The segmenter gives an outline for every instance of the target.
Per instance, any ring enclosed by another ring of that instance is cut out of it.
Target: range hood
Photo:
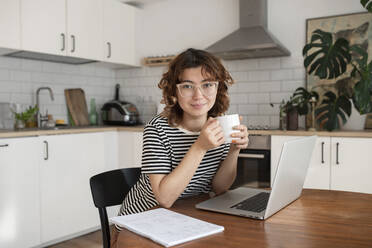
[[[91,60],[73,57],[58,55],[54,55],[43,53],[33,52],[29,51],[25,51],[21,50],[23,51],[18,51],[3,55],[5,56],[19,58],[29,59],[34,60],[38,60],[52,62],[70,64],[78,65],[81,64],[85,64],[89,63],[96,62],[95,60]]]
[[[267,57],[290,56],[290,51],[283,46],[267,29],[267,0],[240,0],[239,3],[240,25],[239,29],[233,32],[226,37],[215,43],[206,49],[209,52],[225,60],[235,60],[253,58]]]

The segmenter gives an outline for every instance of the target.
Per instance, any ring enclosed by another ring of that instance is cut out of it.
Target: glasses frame
[[[197,85],[193,83],[187,82],[180,83],[176,85],[176,86],[181,97],[190,97],[194,95],[197,88],[198,90],[198,87],[203,96],[208,97],[212,96],[218,92],[218,88],[219,82],[217,81],[206,81],[208,82],[204,82],[200,85]],[[212,83],[216,85],[216,89],[215,93],[210,95],[206,95],[201,87],[201,86],[206,83]],[[189,96],[186,96],[182,95],[180,87],[185,84],[192,85],[193,85],[193,95]]]

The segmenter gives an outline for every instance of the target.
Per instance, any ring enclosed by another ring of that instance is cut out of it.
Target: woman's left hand
[[[236,149],[243,149],[248,147],[249,140],[248,135],[247,127],[245,125],[241,124],[240,125],[234,126],[233,129],[235,130],[239,130],[239,132],[235,132],[231,134],[231,137],[233,137],[232,143]]]

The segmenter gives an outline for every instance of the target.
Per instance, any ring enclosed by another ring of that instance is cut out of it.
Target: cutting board
[[[89,125],[89,119],[86,100],[84,90],[80,88],[76,88],[74,89],[66,89],[64,90],[66,101],[67,107],[73,121],[76,126],[80,126]]]

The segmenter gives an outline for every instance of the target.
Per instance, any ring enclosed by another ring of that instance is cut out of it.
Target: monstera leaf
[[[345,124],[347,120],[346,115],[350,117],[351,111],[351,103],[346,96],[342,95],[337,98],[333,92],[329,91],[325,94],[321,105],[317,108],[315,112],[317,121],[320,127],[325,129],[329,131],[340,128],[341,124]]]
[[[327,32],[318,29],[313,32],[310,43],[305,45],[303,49],[303,56],[305,57],[304,64],[305,68],[310,67],[308,71],[309,75],[313,73],[321,79],[331,79],[336,78],[345,72],[347,68],[347,64],[350,62],[351,58],[349,47],[349,42],[345,39],[339,37],[333,45],[333,38],[331,33]],[[311,51],[313,53],[306,54]]]
[[[298,87],[293,94],[293,96],[292,101],[297,103],[297,108],[299,115],[307,115],[311,107],[310,105],[310,101],[313,96],[318,102],[319,97],[318,93],[314,91],[308,91],[304,88],[302,87]]]
[[[360,114],[364,114],[372,112],[371,96],[372,94],[372,62],[368,63],[368,55],[359,45],[355,45],[351,47],[352,51],[360,55],[360,57],[354,61],[358,64],[353,64],[353,70],[351,74],[352,78],[357,76],[361,79],[355,84],[353,94],[353,102],[355,107]]]
[[[360,2],[363,6],[363,7],[367,9],[368,12],[372,12],[372,1],[370,0],[360,0]]]

